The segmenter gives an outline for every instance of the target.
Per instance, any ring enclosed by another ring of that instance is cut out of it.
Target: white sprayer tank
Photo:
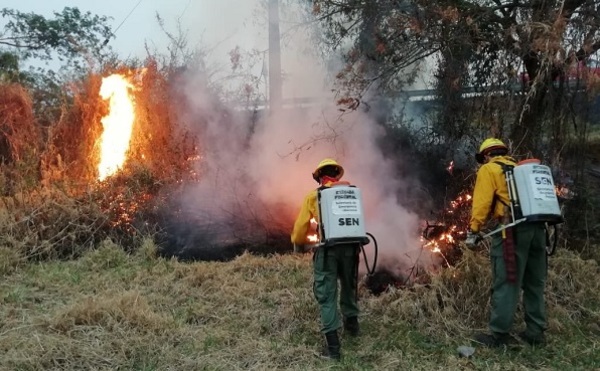
[[[325,244],[350,243],[355,243],[367,244],[369,240],[366,233],[361,193],[359,188],[349,185],[336,185],[331,187],[320,189],[318,194],[321,229],[321,241]]]
[[[513,170],[519,200],[523,217],[530,221],[536,221],[552,223],[559,223],[563,221],[552,175],[551,169],[547,166],[541,165],[539,160],[531,159],[519,163]]]

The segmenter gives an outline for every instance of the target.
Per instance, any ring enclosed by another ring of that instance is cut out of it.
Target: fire
[[[312,235],[308,235],[307,238],[308,241],[313,243],[317,243],[318,242],[318,238],[317,234],[310,234]]]
[[[458,242],[465,238],[469,220],[472,195],[466,193],[462,193],[448,203],[450,205],[441,212],[436,223],[432,224],[428,222],[421,238],[423,248],[443,258],[447,266],[451,266],[451,262],[456,254]]]
[[[446,169],[451,175],[452,175],[454,167],[454,161],[451,161]]]
[[[568,199],[572,199],[575,195],[575,193],[568,188],[568,187],[560,185],[556,185],[558,186],[555,186],[555,192],[557,196],[557,197],[568,200]]]
[[[100,139],[100,162],[98,166],[99,180],[103,180],[117,172],[123,165],[125,161],[131,137],[135,115],[134,110],[134,102],[129,90],[133,87],[128,78],[122,75],[114,74],[107,77],[103,78],[100,90],[100,96],[105,100],[109,99],[109,113],[100,120],[104,129]]]
[[[319,239],[318,238],[318,234],[316,233],[311,233],[313,234],[309,234],[307,237],[308,242],[314,243],[318,243]],[[311,228],[315,230],[316,230],[317,226],[317,222],[315,218],[314,217],[310,219]]]

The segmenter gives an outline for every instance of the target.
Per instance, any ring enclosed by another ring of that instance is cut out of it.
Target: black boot
[[[322,355],[326,358],[338,361],[341,359],[340,348],[340,343],[337,331],[332,331],[325,334],[327,345],[326,349],[324,349]]]
[[[357,336],[360,334],[360,330],[358,321],[357,317],[349,317],[344,320],[344,329],[352,336]]]
[[[489,334],[481,333],[475,335],[473,339],[476,342],[486,347],[490,347],[491,348],[511,345],[516,343],[516,341],[509,333],[505,334],[495,333]]]
[[[534,346],[541,346],[546,344],[544,343],[546,343],[544,334],[542,333],[538,335],[532,335],[526,331],[521,332],[517,335],[524,341],[528,344]]]

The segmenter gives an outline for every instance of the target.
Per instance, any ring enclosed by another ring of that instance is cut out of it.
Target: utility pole
[[[269,102],[271,112],[281,107],[282,97],[282,84],[281,61],[281,44],[280,35],[279,4],[279,0],[269,0],[268,12],[269,24]]]

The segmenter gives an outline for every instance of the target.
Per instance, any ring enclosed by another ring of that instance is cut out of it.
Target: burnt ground
[[[235,233],[231,233],[210,225],[201,226],[191,223],[183,223],[179,222],[162,226],[161,231],[157,236],[157,242],[159,246],[159,253],[166,257],[174,257],[186,261],[229,261],[247,252],[252,254],[264,256],[291,253],[293,249],[289,239],[289,235],[275,232],[267,232],[247,238],[238,238]]]
[[[159,253],[166,257],[174,257],[186,261],[229,261],[247,252],[252,254],[264,256],[275,254],[285,254],[293,251],[293,247],[289,239],[289,233],[282,228],[277,226],[267,228],[258,221],[245,217],[238,218],[218,219],[209,216],[178,210],[173,211],[167,209],[159,214],[156,219],[157,229],[155,240],[159,247]]]

